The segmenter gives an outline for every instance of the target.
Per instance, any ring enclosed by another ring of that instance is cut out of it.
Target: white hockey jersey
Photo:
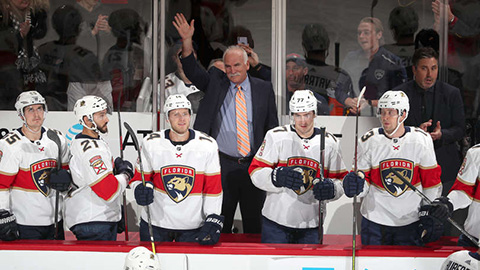
[[[187,230],[201,227],[206,217],[211,214],[220,214],[223,195],[222,191],[220,169],[217,142],[211,137],[198,131],[190,130],[190,137],[184,145],[173,145],[169,138],[169,129],[148,134],[142,141],[141,154],[145,180],[153,182],[154,186],[154,200],[150,206],[151,221],[154,226],[169,229]],[[133,190],[142,182],[142,178],[139,164],[137,162],[135,175],[130,184]],[[142,220],[147,220],[146,211],[142,210]]]
[[[54,224],[55,192],[51,190],[46,184],[49,179],[50,170],[57,166],[58,148],[56,144],[46,136],[46,129],[42,128],[42,135],[39,141],[31,141],[22,134],[21,129],[12,131],[0,140],[0,209],[6,209],[11,211],[16,217],[18,224],[32,226],[48,226]],[[62,165],[64,169],[68,169],[68,163],[70,156],[67,144],[64,136],[57,132],[61,141]],[[59,220],[61,215],[59,210]],[[62,203],[60,199],[60,208]]]
[[[65,216],[66,225],[70,228],[77,224],[92,222],[118,222],[121,218],[121,195],[126,187],[128,179],[124,174],[113,176],[113,158],[108,145],[102,138],[96,139],[79,133],[72,142],[70,148],[72,156],[70,163],[70,168],[73,182],[76,187],[65,199]]]
[[[363,192],[358,195],[363,198],[360,212],[365,218],[376,223],[389,226],[403,226],[418,221],[418,212],[422,199],[396,176],[390,169],[395,170],[401,174],[420,191],[432,200],[440,196],[442,189],[440,177],[441,170],[436,160],[432,139],[429,134],[418,128],[410,127],[405,127],[405,134],[399,138],[390,138],[385,135],[382,128],[374,128],[361,137],[358,142],[358,170],[364,171],[366,183]]]
[[[454,253],[449,256],[442,265],[443,266],[439,269],[442,270],[480,270],[480,261],[476,258],[472,257],[470,252],[467,250],[463,250]]]
[[[454,210],[467,207],[469,206],[468,215],[464,225],[465,230],[473,236],[480,236],[480,144],[477,144],[468,150],[453,186],[448,195],[451,201],[454,206]]]
[[[182,94],[186,96],[187,96],[193,93],[199,92],[200,91],[194,84],[187,86],[174,72],[167,75],[166,74],[165,81],[165,96],[166,98],[171,95],[176,94]]]
[[[315,199],[312,189],[314,179],[320,176],[320,130],[315,128],[314,135],[309,139],[302,139],[289,124],[269,130],[266,135],[250,166],[249,171],[253,184],[257,187],[266,191],[266,199],[262,211],[263,216],[281,225],[292,228],[314,228],[319,226],[319,201]],[[341,154],[339,142],[332,134],[326,132],[325,147],[325,154],[324,177],[332,179],[336,186],[336,194],[334,200],[338,199],[343,193],[341,181],[347,172]],[[303,177],[304,183],[300,190],[293,191],[287,188],[274,186],[271,180],[271,174],[274,168],[281,166],[298,167],[303,168]]]

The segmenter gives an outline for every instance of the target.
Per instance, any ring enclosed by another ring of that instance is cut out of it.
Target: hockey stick
[[[321,181],[324,181],[324,173],[325,153],[325,144],[326,128],[321,126],[320,131],[320,177]],[[325,202],[320,200],[319,205],[319,243],[323,245],[323,238],[324,232],[323,228],[324,218],[324,208]]]
[[[119,135],[120,155],[121,159],[123,160],[124,155],[123,150],[123,138],[122,134],[121,117],[120,111],[121,109],[121,100],[123,91],[123,87],[121,87],[117,102],[118,125],[119,127]],[[124,228],[125,237],[125,241],[129,241],[128,228],[127,208],[126,195],[126,190],[125,190],[122,195],[123,205],[123,210],[124,224],[125,230]]]
[[[138,140],[133,130],[128,123],[124,122],[124,125],[127,130],[131,135],[138,153],[138,161],[140,169],[142,181],[142,185],[146,186],[145,178],[143,168],[142,160],[141,155],[141,151]],[[147,216],[149,235],[150,233],[150,239],[152,247],[152,251],[155,255],[156,253],[152,227],[151,220],[150,210],[148,205],[145,206]]]
[[[405,177],[395,170],[391,168],[387,168],[396,175],[399,179],[411,189],[424,200],[429,204],[432,204],[432,202],[425,194],[420,191],[412,184],[407,180],[406,181]],[[469,238],[476,246],[480,248],[480,243],[471,235],[466,231],[455,221],[450,217],[446,219],[463,234]]]
[[[47,133],[47,137],[51,140],[56,144],[58,149],[57,164],[57,170],[60,170],[62,165],[61,156],[61,143],[59,138],[56,132],[50,129],[48,129]],[[55,189],[55,198],[54,219],[54,239],[57,240],[58,236],[58,219],[59,199],[59,191]]]
[[[366,90],[366,86],[364,86],[361,91],[358,97],[356,106],[357,114],[356,112],[355,127],[355,144],[354,149],[355,147],[354,160],[354,170],[355,174],[358,174],[358,168],[357,164],[358,158],[358,127],[360,107],[360,103],[363,96]],[[357,218],[356,211],[357,199],[357,195],[354,195],[353,200],[353,213],[352,246],[352,270],[355,270],[356,268],[355,262],[356,258],[356,222]]]

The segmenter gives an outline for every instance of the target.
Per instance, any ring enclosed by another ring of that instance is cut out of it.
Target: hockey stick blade
[[[420,191],[412,184],[408,181],[405,177],[395,170],[391,168],[387,169],[392,172],[396,176],[405,184],[429,204],[432,204],[432,202],[424,193]],[[471,235],[466,231],[455,221],[450,217],[446,219],[463,234],[469,238],[476,246],[480,248],[480,243]]]
[[[138,161],[143,185],[146,186],[145,178],[143,168],[141,155],[141,151],[137,137],[130,125],[126,122],[124,122],[124,125],[127,130],[127,132],[131,134],[133,140],[138,153]],[[152,247],[152,251],[155,255],[156,253],[154,239],[153,235],[153,231],[151,223],[151,217],[150,210],[148,205],[145,205],[145,208],[147,216],[148,228],[150,236],[150,239]]]
[[[56,144],[58,149],[57,164],[56,166],[58,170],[60,170],[62,165],[61,152],[61,143],[59,138],[56,132],[50,129],[48,129],[47,133],[47,137],[51,140]],[[58,239],[58,219],[59,199],[60,195],[58,190],[56,190],[55,193],[55,198],[54,219],[54,240]]]
[[[366,86],[364,86],[361,91],[358,97],[357,102],[357,110],[360,106],[360,102],[363,97],[364,94],[366,90]]]

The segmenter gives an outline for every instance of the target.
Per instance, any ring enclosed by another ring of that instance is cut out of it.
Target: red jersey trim
[[[112,173],[108,173],[107,175],[94,183],[90,185],[91,188],[98,196],[106,201],[109,201],[116,193],[119,189],[119,184],[117,179]]]

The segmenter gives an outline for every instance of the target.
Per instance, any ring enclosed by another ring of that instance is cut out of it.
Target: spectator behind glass
[[[326,64],[326,58],[328,54],[328,49],[330,44],[330,40],[326,29],[320,24],[309,24],[304,27],[302,35],[302,44],[305,54],[308,71],[305,77],[305,88],[313,91],[317,95],[321,95],[330,104],[331,110],[327,110],[327,114],[336,115],[343,115],[345,106],[355,108],[356,104],[353,98],[353,90],[352,81],[349,75],[343,69]]]
[[[462,98],[459,89],[441,81],[437,81],[438,73],[438,54],[433,48],[425,47],[416,50],[413,59],[413,68],[414,80],[408,82],[398,86],[394,89],[403,90],[409,98],[410,108],[410,113],[405,121],[406,125],[419,127],[426,132],[430,133],[434,143],[435,153],[437,161],[442,169],[441,178],[443,186],[443,197],[447,194],[454,182],[462,161],[462,157],[458,147],[458,141],[462,139],[465,133],[465,118]]]
[[[415,50],[414,41],[414,36],[417,30],[418,30],[419,20],[418,16],[416,12],[413,8],[409,6],[405,7],[401,6],[397,6],[390,12],[389,19],[389,27],[391,31],[393,37],[396,43],[383,45],[385,46],[383,47],[398,56],[402,60],[402,64],[405,68],[412,65],[412,57]],[[406,69],[408,75],[408,68],[407,70]]]
[[[182,14],[177,14],[173,23],[183,41],[181,62],[186,75],[205,95],[200,105],[195,121],[194,128],[206,133],[216,139],[219,147],[222,172],[223,202],[222,213],[225,217],[225,222],[222,232],[231,233],[235,211],[239,202],[242,215],[243,229],[244,233],[261,233],[261,211],[266,194],[254,186],[249,176],[248,168],[254,155],[260,147],[267,130],[278,126],[278,122],[274,91],[271,83],[248,75],[249,64],[246,52],[240,46],[231,46],[225,52],[223,57],[226,73],[214,67],[207,72],[198,64],[193,54],[192,38],[195,32],[193,20],[190,25]],[[236,113],[244,115],[244,117],[236,117]],[[237,126],[241,125],[242,129],[237,132]],[[236,124],[238,118],[240,123]]]
[[[166,75],[165,80],[165,98],[169,98],[167,97],[174,94],[181,94],[185,95],[191,104],[193,113],[197,113],[200,102],[204,95],[186,76],[183,70],[182,64],[180,61],[179,55],[181,55],[182,51],[182,44],[181,40],[176,42],[174,46],[170,48],[169,53],[170,58],[176,67],[175,71]],[[194,56],[196,59],[196,47],[194,43]]]
[[[286,100],[287,100],[286,107],[287,115],[290,112],[289,107],[289,102],[291,98],[295,91],[308,89],[308,86],[305,85],[305,77],[308,72],[307,64],[305,58],[300,55],[295,53],[292,53],[286,56],[286,85],[287,83]],[[329,108],[328,101],[321,95],[315,92],[312,92],[317,100],[317,108],[316,113],[320,115],[329,115]]]
[[[145,78],[143,58],[144,54],[141,43],[144,25],[143,21],[136,11],[129,9],[120,9],[111,13],[108,22],[111,27],[111,31],[117,39],[116,44],[111,47],[107,52],[103,60],[102,68],[103,72],[111,82],[112,88],[113,103],[116,110],[127,111],[136,111],[136,101],[144,78]]]
[[[99,63],[97,57],[90,51],[76,44],[77,39],[80,32],[80,26],[82,22],[82,18],[79,11],[71,5],[65,5],[57,8],[52,16],[52,23],[53,27],[59,36],[58,40],[45,43],[39,47],[39,52],[42,61],[41,68],[47,75],[47,83],[41,85],[40,91],[44,93],[48,104],[52,106],[51,110],[72,110],[74,104],[77,99],[85,95],[94,93],[104,97],[108,102],[111,107],[111,84],[102,77]]]
[[[366,86],[365,98],[371,107],[361,111],[365,115],[375,115],[374,107],[376,107],[378,102],[378,98],[386,91],[402,83],[406,80],[406,72],[401,63],[401,59],[381,46],[384,43],[383,38],[383,26],[379,18],[365,17],[360,22],[357,29],[357,41],[361,49],[354,51],[348,53],[343,62],[342,66],[352,78],[355,95],[358,95],[361,89]]]
[[[75,0],[76,2],[74,6],[78,9],[82,16],[84,22],[81,27],[81,31],[78,45],[79,45],[93,52],[98,58],[101,63],[106,52],[115,42],[115,40],[111,33],[111,29],[108,23],[108,17],[111,12],[112,11],[101,4],[99,0]]]
[[[0,78],[0,109],[12,109],[16,96],[24,90],[34,89],[37,83],[45,82],[45,75],[39,68],[40,58],[34,44],[34,40],[43,38],[45,36],[47,29],[46,21],[49,5],[48,1],[33,1],[5,0],[0,3],[0,15],[1,19],[0,34],[1,67]]]
[[[271,67],[268,66],[261,63],[259,57],[254,50],[254,41],[250,30],[243,26],[237,25],[230,31],[227,42],[227,46],[237,45],[243,48],[247,53],[248,57],[248,61],[250,65],[250,69],[248,70],[248,74],[254,77],[256,77],[264,80],[271,81]]]

